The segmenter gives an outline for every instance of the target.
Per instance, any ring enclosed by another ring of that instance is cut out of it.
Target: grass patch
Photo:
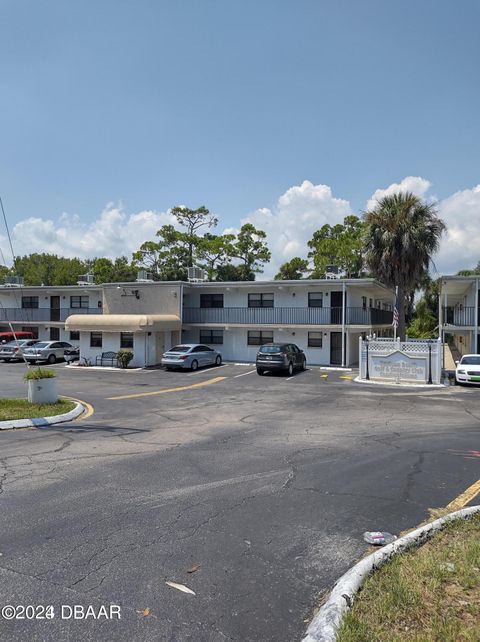
[[[0,399],[0,421],[9,420],[26,419],[52,416],[66,413],[75,408],[76,403],[69,400],[60,399],[57,403],[51,404],[36,404],[30,403],[25,399]]]
[[[458,520],[452,523],[423,546],[397,555],[377,572],[367,579],[352,608],[347,614],[337,636],[337,642],[425,642],[480,642],[480,514],[468,520]]]

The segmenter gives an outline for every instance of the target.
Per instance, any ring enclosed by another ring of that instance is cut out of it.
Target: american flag
[[[396,330],[398,327],[399,320],[398,303],[398,285],[395,290],[395,300],[394,304],[393,315],[392,325]]]

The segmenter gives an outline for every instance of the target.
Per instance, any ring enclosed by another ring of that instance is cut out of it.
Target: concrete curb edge
[[[451,387],[444,384],[409,384],[411,383],[396,384],[395,382],[387,381],[380,381],[366,380],[359,377],[361,376],[357,376],[353,381],[357,383],[384,386],[394,387],[397,389],[445,389]]]
[[[301,642],[335,642],[337,632],[344,615],[352,605],[356,594],[363,584],[366,578],[385,563],[394,555],[411,547],[424,543],[436,532],[442,529],[450,522],[459,518],[467,519],[480,512],[480,504],[456,511],[414,530],[390,544],[385,546],[358,562],[337,581],[327,600],[322,606],[308,627],[306,635]]]
[[[66,413],[49,417],[43,417],[27,419],[0,421],[0,430],[34,427],[50,425],[71,421],[80,415],[86,410],[82,403],[76,402],[75,408]]]

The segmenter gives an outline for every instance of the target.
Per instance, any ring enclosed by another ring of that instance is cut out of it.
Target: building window
[[[39,329],[38,327],[34,327],[31,326],[27,327],[22,327],[22,331],[25,332],[30,332],[32,333],[34,338],[38,339],[38,335]]]
[[[308,332],[308,347],[317,347],[322,348],[323,334],[322,332]]]
[[[70,297],[70,308],[88,308],[89,306],[89,297],[87,296],[79,296],[75,295]]]
[[[255,346],[273,342],[273,331],[258,331],[248,331],[247,344]]]
[[[125,349],[133,349],[133,345],[134,339],[133,332],[124,332],[120,333],[120,348]]]
[[[248,308],[274,308],[274,297],[273,293],[252,293],[248,295]]]
[[[323,293],[319,292],[312,292],[308,293],[308,307],[312,308],[322,308],[323,306]]]
[[[60,329],[57,327],[50,327],[50,340],[53,341],[59,341],[60,337]]]
[[[80,332],[78,331],[70,331],[69,336],[70,341],[79,341],[80,339]]]
[[[22,299],[22,308],[27,309],[37,309],[39,306],[39,297],[37,296],[23,296]]]
[[[223,294],[211,294],[200,294],[200,308],[224,308],[224,298]]]
[[[219,345],[223,344],[223,330],[200,330],[199,339],[199,343],[204,344],[214,344]]]
[[[372,298],[369,298],[369,308],[372,308],[373,306],[373,302]]]
[[[90,347],[102,347],[102,333],[100,332],[91,332],[90,335]]]
[[[362,308],[365,309],[366,309],[367,305],[367,298],[366,296],[362,296]]]

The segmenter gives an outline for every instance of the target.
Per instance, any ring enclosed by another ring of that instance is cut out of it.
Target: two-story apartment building
[[[147,282],[60,287],[42,287],[0,288],[0,328],[6,328],[9,321],[18,329],[32,329],[40,339],[66,340],[80,345],[81,357],[93,360],[102,352],[123,348],[132,349],[135,355],[132,365],[141,366],[157,364],[165,350],[178,342],[203,343],[219,348],[225,360],[253,362],[259,345],[273,341],[295,343],[305,350],[308,362],[312,364],[349,366],[358,362],[358,339],[362,334],[391,335],[393,292],[373,279],[320,279],[322,280],[188,283],[182,282]]]
[[[448,334],[452,335],[454,344],[461,354],[472,353],[480,353],[480,332],[479,328],[480,316],[480,276],[442,276],[439,300],[439,327],[442,339]]]

